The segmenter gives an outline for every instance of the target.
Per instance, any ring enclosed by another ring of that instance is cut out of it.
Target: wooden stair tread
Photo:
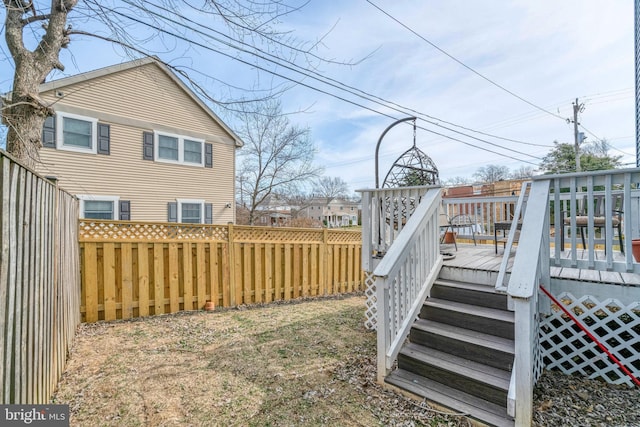
[[[512,323],[514,323],[514,312],[491,308],[451,301],[437,298],[427,298],[423,305],[425,306],[444,309],[491,319]]]
[[[429,348],[413,343],[407,343],[402,349],[400,353],[417,361],[434,366],[452,372],[481,383],[487,384],[497,389],[508,391],[511,377],[511,373],[507,371],[493,367],[434,349]]]
[[[457,340],[480,346],[486,347],[507,353],[515,354],[515,344],[513,340],[463,328],[438,322],[422,319],[418,319],[412,327],[425,332],[441,335]]]
[[[440,285],[452,288],[461,289],[480,292],[484,292],[490,294],[505,295],[495,292],[495,287],[492,285],[486,285],[447,279],[443,279],[437,278],[434,283],[434,286]]]
[[[471,395],[437,382],[398,368],[385,379],[386,382],[427,400],[446,407],[458,413],[463,413],[473,418],[492,425],[499,426],[514,426],[514,420],[507,415],[506,408]]]

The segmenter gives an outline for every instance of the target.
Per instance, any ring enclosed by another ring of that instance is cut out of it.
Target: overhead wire
[[[468,70],[490,83],[516,98],[537,109],[547,114],[560,119],[564,121],[566,118],[547,110],[528,100],[510,90],[484,75],[447,52],[408,26],[374,3],[370,0],[364,0],[368,3],[388,17],[439,51]]]
[[[437,122],[445,123],[468,131],[473,132],[494,138],[516,143],[534,146],[551,147],[551,145],[538,144],[499,136],[460,125],[416,110],[399,104],[327,76],[315,71],[300,66],[294,62],[277,56],[255,46],[234,38],[222,32],[211,27],[192,20],[188,21],[194,23],[199,27],[211,31],[225,38],[230,40],[234,43],[238,43],[260,53],[259,55],[233,45],[226,41],[223,41],[211,35],[158,13],[142,7],[128,0],[123,0],[123,2],[174,24],[180,25],[205,37],[210,38],[227,46],[258,57],[281,66],[279,60],[297,68],[293,71],[307,75],[309,73],[316,77],[315,80],[334,87],[336,84],[348,89],[337,88],[346,91],[354,95],[381,101],[385,107],[407,114],[407,112],[426,118],[424,120],[434,125],[456,132],[458,132],[441,125]],[[189,19],[188,18],[163,6],[147,0],[144,5],[150,5],[185,20]],[[399,107],[402,111],[389,106]],[[271,58],[271,59],[262,56],[263,54]],[[356,91],[362,95],[359,95],[352,91]],[[367,99],[372,102],[376,102],[371,99]]]
[[[304,68],[305,73],[259,55],[254,52],[247,51],[219,40],[209,34],[199,32],[199,33],[235,49],[257,56],[276,65],[315,79],[324,84],[346,92],[400,113],[405,114],[409,111],[464,129],[496,138],[529,145],[543,145],[524,142],[486,133],[445,121],[429,115],[413,110],[339,82],[333,79],[329,79],[351,90],[348,90],[309,75],[310,70]],[[397,118],[391,115],[338,95],[310,85],[277,72],[248,62],[242,59],[189,39],[184,36],[165,30],[119,11],[102,5],[103,8],[132,21],[147,26],[176,38],[222,55],[300,85],[383,116],[396,120]],[[501,149],[533,158],[539,159],[538,157],[503,146],[456,130],[427,119],[420,119],[430,124]],[[533,164],[534,163],[476,145],[451,136],[420,126],[416,126],[425,131],[475,148],[518,161]],[[176,24],[181,25],[193,31],[197,30],[176,21],[168,20]],[[388,103],[399,107],[402,109],[391,107],[383,103]],[[124,0],[124,2],[132,6],[138,6]],[[211,28],[198,23],[198,25],[211,30]],[[352,90],[359,92],[365,95],[359,95]],[[166,16],[159,16],[166,20]],[[380,99],[382,102],[374,100]],[[152,12],[146,9],[147,12]]]
[[[397,120],[397,118],[393,116],[319,88],[258,65],[249,63],[245,60],[221,51],[212,47],[187,38],[186,36],[174,33],[165,29],[154,27],[138,18],[126,14],[120,11],[103,6],[103,7],[111,12],[133,21],[152,28],[163,33],[200,47],[217,53],[234,60],[259,69],[308,88],[333,97],[343,101],[375,113]],[[342,88],[287,65],[281,63],[269,58],[229,44],[214,37],[193,29],[186,25],[185,27],[211,38],[228,46],[257,57],[276,65],[311,78],[333,88],[344,91],[348,93],[403,114],[408,114],[407,111],[387,105],[369,97],[357,94],[350,90]],[[523,155],[540,160],[540,158],[523,152],[506,147],[500,145],[462,132],[423,118],[420,119],[426,122],[464,136],[499,148],[508,151]],[[531,163],[511,156],[471,144],[445,134],[428,129],[424,127],[418,127],[426,131],[470,146],[479,149],[516,160]],[[175,24],[177,22],[167,19]],[[176,24],[184,26],[181,22]]]
[[[631,154],[623,151],[613,145],[609,142],[607,140],[607,143],[608,147],[625,155],[630,156],[635,156],[635,154]],[[586,131],[588,133],[592,136],[598,141],[602,141],[603,140],[579,122],[579,127]]]

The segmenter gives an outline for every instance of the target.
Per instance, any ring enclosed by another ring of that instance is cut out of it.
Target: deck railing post
[[[377,305],[377,379],[378,383],[382,384],[387,374],[387,366],[386,359],[387,349],[389,342],[389,332],[390,314],[388,309],[389,305],[388,293],[385,287],[385,279],[381,277],[376,277],[375,281]]]
[[[515,388],[516,392],[515,417],[517,426],[529,426],[532,422],[533,396],[533,353],[531,344],[533,343],[534,325],[533,320],[535,308],[532,304],[532,298],[513,298],[515,309],[515,354],[516,386]]]

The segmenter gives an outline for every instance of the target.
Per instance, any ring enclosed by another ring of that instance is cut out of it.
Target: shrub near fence
[[[77,224],[78,216],[78,201],[72,196],[18,163],[0,149],[0,188],[1,200],[0,223],[0,341],[2,348],[0,355],[0,404],[44,404],[48,402],[65,367],[67,353],[73,344],[76,328],[80,321],[80,295]]]
[[[314,296],[330,295],[363,290],[363,274],[361,268],[361,232],[355,231],[316,229],[273,228],[224,225],[207,225],[81,220],[79,230],[82,275],[81,310],[84,321],[112,320],[201,309],[207,301],[212,301],[216,307],[229,307]]]

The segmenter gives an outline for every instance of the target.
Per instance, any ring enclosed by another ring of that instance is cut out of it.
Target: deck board
[[[498,254],[496,254],[493,244],[480,244],[476,245],[463,243],[458,243],[458,252],[453,246],[447,247],[446,251],[456,255],[453,259],[445,260],[445,265],[484,271],[499,271],[504,251],[502,247],[498,247]],[[616,284],[640,285],[640,275],[638,274],[562,267],[551,267],[550,273],[553,278],[580,280],[594,282],[602,282]],[[513,248],[508,264],[507,272],[511,272],[517,247]],[[588,252],[578,247],[576,254],[578,259],[586,258]],[[606,260],[604,251],[596,251],[596,260]],[[614,252],[614,260],[623,261],[624,257],[618,252]],[[567,250],[562,253],[562,258],[571,259],[571,251]]]

